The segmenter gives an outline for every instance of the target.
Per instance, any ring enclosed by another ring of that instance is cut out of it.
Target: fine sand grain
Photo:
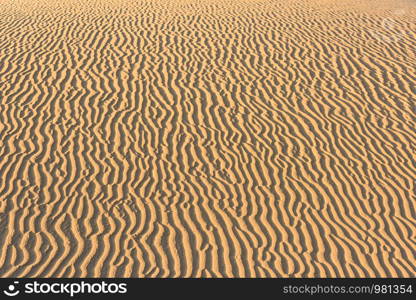
[[[0,276],[107,277],[369,277],[416,276],[416,52],[416,2],[411,0],[11,0],[0,0]]]

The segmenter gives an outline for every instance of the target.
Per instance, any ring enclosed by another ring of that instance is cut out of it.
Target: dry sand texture
[[[415,160],[416,138],[415,102],[416,56],[415,1],[334,0],[1,0],[0,7],[0,276],[53,276],[242,277],[291,276],[295,277],[416,276]]]

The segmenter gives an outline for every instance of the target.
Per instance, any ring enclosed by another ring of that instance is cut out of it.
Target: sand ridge
[[[85,277],[366,277],[415,276],[416,235],[415,202],[416,97],[415,8],[413,1],[299,0],[129,0],[5,0],[0,2],[0,276]]]

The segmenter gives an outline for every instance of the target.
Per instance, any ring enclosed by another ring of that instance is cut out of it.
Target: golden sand
[[[1,0],[0,5],[0,276],[107,277],[381,277],[416,275],[416,117],[416,22],[416,2],[408,0],[88,0]]]

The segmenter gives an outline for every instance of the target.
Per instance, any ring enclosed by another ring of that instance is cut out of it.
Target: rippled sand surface
[[[383,277],[416,275],[416,51],[416,3],[411,0],[170,0],[1,0],[0,5],[0,276],[85,277]]]

